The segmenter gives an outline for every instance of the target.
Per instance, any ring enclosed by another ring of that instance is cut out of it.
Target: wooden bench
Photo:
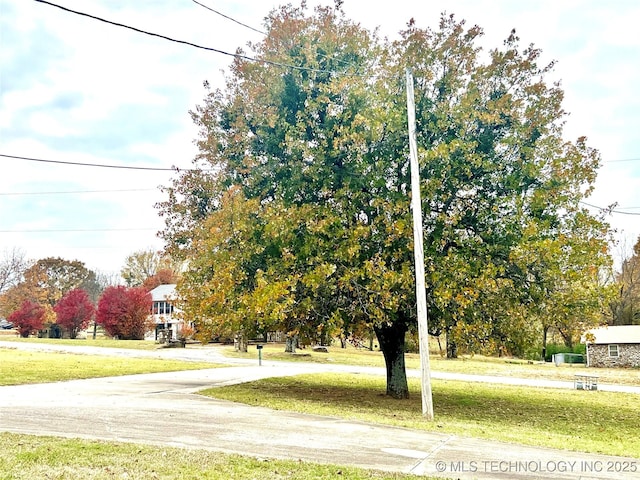
[[[574,385],[575,389],[580,390],[598,390],[598,376],[589,374],[575,374],[574,381]]]

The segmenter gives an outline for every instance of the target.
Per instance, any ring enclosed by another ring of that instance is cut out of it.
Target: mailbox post
[[[259,366],[263,365],[262,364],[262,353],[263,345],[258,344],[256,347],[258,351]]]

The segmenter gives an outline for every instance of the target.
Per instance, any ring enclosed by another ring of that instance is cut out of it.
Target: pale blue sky
[[[78,162],[156,167],[188,167],[195,152],[193,141],[197,135],[187,112],[203,99],[202,81],[206,79],[215,87],[221,86],[221,71],[228,68],[230,57],[152,38],[83,18],[31,0],[0,0],[0,154]],[[601,207],[618,201],[620,211],[640,213],[640,148],[637,144],[640,121],[640,100],[637,88],[640,78],[640,3],[633,0],[592,1],[528,0],[511,1],[413,0],[344,0],[346,14],[369,28],[379,26],[383,34],[392,38],[413,16],[419,26],[436,26],[441,12],[451,13],[485,29],[485,47],[498,46],[515,27],[523,45],[534,43],[543,50],[544,61],[558,60],[554,74],[565,90],[565,109],[570,112],[565,131],[567,140],[586,134],[592,147],[599,149],[604,160],[595,191],[588,201]],[[0,158],[3,173],[0,185],[0,249],[19,247],[32,259],[54,256],[81,260],[91,269],[117,273],[127,255],[138,249],[163,247],[155,232],[163,227],[153,204],[162,199],[156,187],[169,181],[170,172],[119,170],[46,164]],[[214,14],[188,0],[54,0],[60,5],[154,32],[231,52],[251,41],[260,41],[261,35]],[[277,2],[252,0],[200,1],[251,26],[262,27],[262,19]],[[618,237],[632,244],[640,233],[640,216],[613,214],[610,223],[621,231]],[[46,192],[93,191],[89,193],[50,193]]]

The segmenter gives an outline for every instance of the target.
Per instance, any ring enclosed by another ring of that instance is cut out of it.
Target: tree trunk
[[[248,344],[246,336],[243,332],[238,332],[234,338],[234,347],[235,351],[240,352],[246,353],[248,350]]]
[[[542,353],[542,360],[546,362],[546,354],[547,338],[549,327],[550,326],[543,326],[543,334]]]
[[[379,344],[385,358],[387,381],[386,394],[397,399],[404,399],[409,397],[409,393],[405,365],[405,335],[407,331],[407,325],[401,322],[393,322],[395,323],[375,326],[374,330],[377,336]]]
[[[455,359],[458,358],[457,344],[455,342],[451,336],[450,332],[448,329],[446,332],[446,338],[447,358],[451,359]]]
[[[295,335],[288,335],[286,336],[285,345],[285,352],[288,353],[296,353],[296,349],[298,345],[298,336],[297,334]]]
[[[565,330],[561,328],[557,328],[565,344],[565,346],[571,349],[573,348],[573,339],[570,331],[569,330]]]

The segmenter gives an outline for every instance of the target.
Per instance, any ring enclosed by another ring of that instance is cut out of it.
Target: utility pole
[[[417,149],[415,115],[414,84],[411,70],[407,67],[406,74],[407,106],[410,153],[411,187],[411,201],[413,217],[414,247],[416,286],[417,313],[421,370],[422,414],[430,421],[434,419],[430,374],[428,330],[423,241],[423,235],[421,201],[419,167]]]

